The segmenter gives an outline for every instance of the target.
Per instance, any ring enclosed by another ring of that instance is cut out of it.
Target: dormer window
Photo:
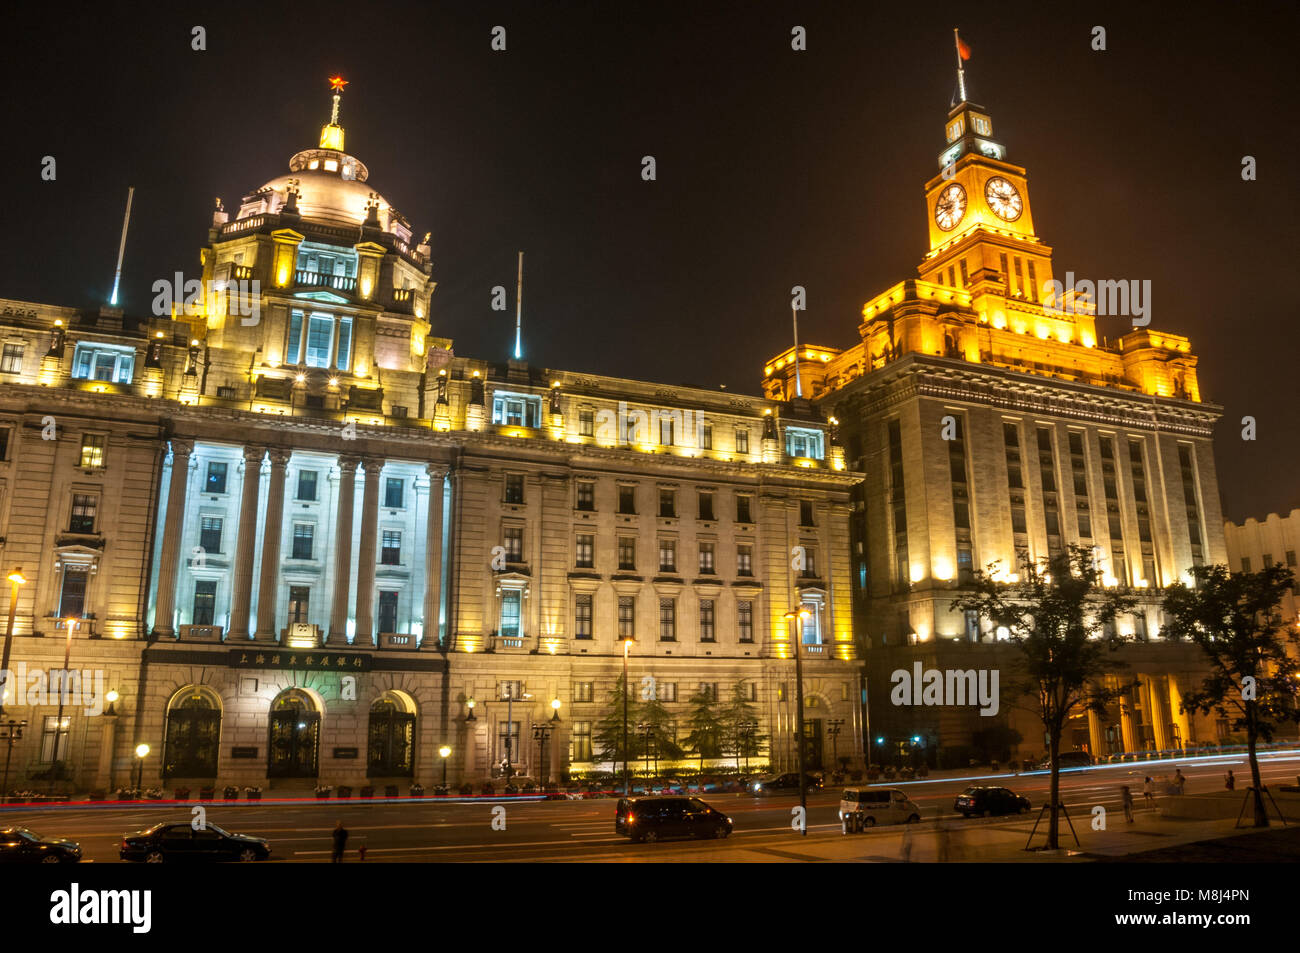
[[[541,398],[528,395],[499,392],[494,395],[492,423],[497,424],[538,428],[541,414]]]
[[[958,117],[949,124],[947,136],[948,141],[952,142],[961,137],[964,131],[964,122],[962,118]]]
[[[339,166],[337,160],[333,159],[327,159],[324,163],[324,168],[326,171],[333,172],[337,171]]]
[[[786,427],[786,451],[789,456],[802,458],[823,459],[823,436],[821,431],[794,427]]]
[[[340,370],[349,370],[352,332],[352,318],[348,316],[335,317],[329,314],[313,313],[308,317],[302,311],[294,310],[291,315],[286,352],[286,363],[291,365],[304,364],[309,367],[325,368],[334,367]]]
[[[980,135],[989,135],[991,132],[991,126],[989,122],[985,117],[979,116],[973,116],[972,121],[973,127],[976,133]]]
[[[76,379],[93,380],[125,384],[131,383],[133,375],[135,352],[134,348],[86,342],[77,345],[75,350],[72,377]]]

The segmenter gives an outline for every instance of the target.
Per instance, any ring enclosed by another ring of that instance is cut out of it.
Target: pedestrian
[[[1176,768],[1176,770],[1173,782],[1177,789],[1177,793],[1181,795],[1184,791],[1186,782],[1186,777],[1182,774],[1180,769]]]
[[[342,862],[349,834],[348,830],[344,827],[342,820],[339,820],[332,834],[333,842],[332,862],[337,863]]]
[[[1225,788],[1230,791],[1235,790],[1235,777],[1232,770],[1229,769],[1225,777]]]
[[[1144,803],[1150,805],[1154,805],[1154,786],[1152,778],[1146,775],[1144,782],[1143,789]]]
[[[1128,823],[1134,823],[1134,817],[1133,808],[1134,804],[1131,791],[1129,785],[1122,785],[1121,790],[1122,804],[1125,816]]]

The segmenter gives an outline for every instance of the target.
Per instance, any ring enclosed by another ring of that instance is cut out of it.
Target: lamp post
[[[544,792],[548,774],[545,761],[545,747],[549,733],[555,730],[555,725],[552,721],[547,723],[533,725],[533,737],[539,744],[538,780]]]
[[[447,787],[447,760],[452,752],[451,746],[444,744],[440,747],[438,752],[442,761],[442,785],[443,793],[446,793]]]
[[[150,746],[146,743],[140,743],[136,747],[134,752],[137,759],[137,779],[135,787],[138,795],[142,786],[143,780],[143,766],[144,760],[150,752]]]
[[[839,770],[838,753],[837,745],[838,735],[845,723],[845,719],[830,719],[827,723],[827,732],[830,736],[832,741],[833,755],[833,761],[837,766],[836,770]]]
[[[738,741],[743,752],[744,762],[744,773],[748,775],[748,759],[751,746],[758,727],[757,722],[751,721],[743,721],[737,727]]]
[[[70,617],[65,620],[65,626],[67,633],[65,641],[65,655],[59,690],[59,701],[56,718],[51,774],[51,791],[54,780],[62,780],[63,766],[60,758],[61,750],[60,740],[65,728],[63,716],[65,701],[68,695],[70,656],[75,623],[76,619]]]
[[[22,573],[21,567],[17,567],[7,577],[11,584],[7,626],[3,647],[3,654],[0,660],[0,714],[3,714],[4,701],[8,686],[7,684],[17,601],[20,587],[26,583],[26,579]]]
[[[802,822],[802,836],[807,836],[807,799],[805,769],[804,702],[802,680],[802,669],[800,645],[802,635],[798,630],[798,624],[812,615],[811,610],[802,604],[797,611],[787,612],[785,617],[790,629],[790,639],[795,660],[796,682],[796,704],[797,708],[796,723],[797,764]]]
[[[624,797],[630,797],[630,769],[628,761],[630,754],[628,739],[628,701],[630,690],[628,679],[628,656],[632,639],[629,635],[623,639],[623,727],[624,779]]]
[[[649,723],[641,723],[637,725],[637,733],[642,736],[645,747],[645,752],[647,783],[646,789],[648,792],[649,780],[651,776],[650,767],[650,749],[655,726]]]
[[[23,737],[23,731],[27,724],[26,720],[19,721],[12,719],[0,723],[0,737],[6,740],[7,746],[3,777],[0,781],[0,803],[6,803],[8,797],[7,784],[13,747],[16,741]]]

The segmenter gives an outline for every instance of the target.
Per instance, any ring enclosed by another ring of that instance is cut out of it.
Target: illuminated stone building
[[[1300,579],[1300,567],[1297,563],[1297,554],[1300,550],[1300,510],[1294,508],[1285,518],[1271,512],[1262,522],[1252,517],[1239,524],[1225,521],[1224,525],[1227,553],[1227,564],[1231,572],[1257,572],[1268,566],[1282,564]],[[1300,625],[1300,585],[1296,585],[1283,598],[1279,610],[1282,618],[1288,625]]]
[[[136,744],[149,743],[144,783],[302,786],[436,783],[446,743],[451,781],[486,779],[510,749],[514,770],[542,777],[593,768],[593,731],[627,656],[633,692],[660,699],[684,726],[689,700],[704,685],[724,706],[737,683],[760,714],[759,733],[771,739],[758,762],[794,763],[794,678],[786,613],[800,604],[813,610],[801,629],[812,762],[861,752],[860,662],[855,661],[847,522],[853,484],[826,423],[803,404],[453,356],[436,315],[431,247],[370,184],[367,166],[346,151],[336,102],[318,147],[293,155],[289,171],[245,196],[232,214],[218,205],[201,254],[202,276],[191,295],[182,275],[157,285],[152,319],[1,301],[0,517],[5,567],[22,567],[12,665],[61,669],[66,619],[73,618],[72,668],[98,672],[119,697],[105,715],[73,711],[59,737],[52,705],[10,698],[7,714],[29,719],[28,736],[15,752],[15,787],[34,782],[53,764],[55,738],[79,788],[126,784]],[[544,755],[531,728],[552,725]]]
[[[949,609],[971,572],[996,562],[1002,578],[1013,580],[1024,560],[1037,561],[1076,543],[1093,548],[1111,585],[1129,589],[1141,599],[1140,610],[1117,624],[1136,638],[1123,652],[1137,686],[1104,717],[1080,715],[1064,746],[1104,755],[1215,739],[1213,725],[1179,712],[1181,693],[1199,680],[1202,661],[1197,647],[1161,641],[1160,588],[1184,577],[1189,566],[1226,561],[1211,435],[1221,409],[1201,400],[1196,360],[1185,337],[1141,326],[1113,341],[1098,338],[1095,310],[1099,304],[1110,313],[1133,306],[1127,285],[1100,283],[1095,301],[1070,289],[1055,294],[1052,251],[1035,229],[1025,168],[1010,163],[984,108],[963,100],[950,111],[938,171],[924,186],[930,242],[915,275],[872,297],[864,306],[856,342],[844,349],[810,345],[776,354],[764,369],[764,392],[775,401],[801,391],[840,422],[849,468],[865,473],[852,520],[857,633],[868,660],[870,731],[877,754],[891,757],[918,745],[951,764],[1002,756],[1008,726],[1022,736],[1011,756],[1040,755],[1045,749],[1040,723],[1003,702],[999,718],[980,717],[974,708],[915,708],[890,705],[890,673],[921,661],[926,669],[1006,668],[1010,650],[984,620]]]

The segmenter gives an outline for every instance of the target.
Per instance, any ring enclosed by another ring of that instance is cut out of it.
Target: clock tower
[[[918,276],[925,280],[978,292],[998,290],[1008,298],[1017,298],[1036,303],[1042,301],[1044,285],[1052,280],[1051,249],[1035,235],[1025,169],[1006,161],[1006,148],[995,140],[992,119],[983,107],[963,99],[949,111],[945,128],[946,145],[939,157],[940,173],[924,184],[929,225],[929,249],[918,269]]]

